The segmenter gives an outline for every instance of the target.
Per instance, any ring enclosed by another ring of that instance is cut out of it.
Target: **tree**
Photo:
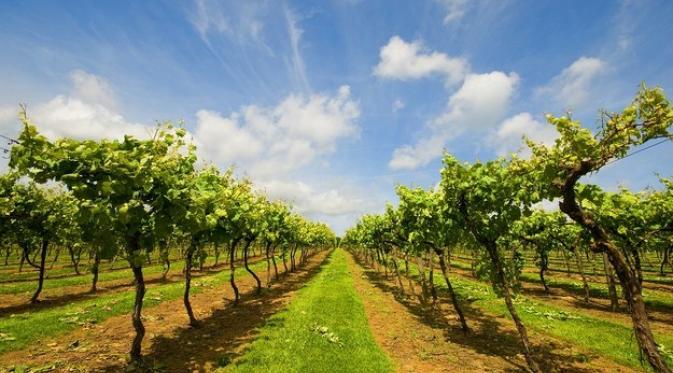
[[[503,296],[508,310],[520,335],[526,360],[530,369],[536,372],[541,370],[532,357],[527,331],[520,318],[513,304],[510,283],[518,274],[520,264],[513,260],[506,266],[501,249],[502,239],[509,233],[511,225],[528,212],[533,200],[531,180],[521,173],[518,160],[507,161],[497,160],[484,163],[462,164],[454,156],[446,155],[441,173],[442,178],[440,187],[443,192],[443,198],[452,219],[462,225],[486,251],[490,259],[490,276],[495,290]]]
[[[410,230],[408,241],[414,246],[429,249],[430,263],[434,261],[433,256],[437,255],[440,264],[440,268],[454,309],[459,317],[462,329],[466,334],[470,331],[465,319],[464,314],[447,273],[446,254],[445,250],[456,245],[461,236],[458,227],[451,218],[451,214],[448,210],[450,206],[443,203],[440,193],[424,190],[420,188],[410,189],[403,187],[397,187],[397,193],[400,199],[401,224]]]
[[[652,334],[642,296],[642,289],[634,252],[620,245],[617,238],[601,221],[600,215],[583,207],[583,201],[592,201],[592,187],[583,187],[579,182],[582,177],[600,170],[611,162],[625,157],[631,149],[655,139],[672,137],[673,109],[661,90],[643,87],[632,103],[620,113],[603,113],[601,129],[594,133],[569,116],[555,117],[549,114],[546,119],[557,129],[559,136],[554,145],[549,147],[529,142],[533,155],[527,171],[536,178],[545,199],[560,198],[560,209],[589,233],[593,241],[590,249],[597,253],[606,254],[620,281],[629,307],[635,335],[644,356],[655,370],[661,372],[671,372],[660,352]]]
[[[39,134],[23,112],[21,116],[24,128],[19,137],[19,143],[12,148],[10,166],[42,183],[52,179],[64,183],[73,194],[103,226],[108,226],[115,234],[107,237],[95,236],[102,247],[113,246],[120,241],[124,243],[125,254],[134,275],[136,292],[132,320],[136,334],[131,345],[130,358],[136,364],[141,364],[141,344],[145,331],[141,316],[145,288],[142,267],[155,242],[171,233],[172,221],[179,220],[184,213],[184,200],[174,197],[183,193],[184,181],[194,172],[195,148],[186,146],[184,139],[185,131],[181,129],[174,130],[169,124],[159,128],[151,140],[139,140],[126,135],[123,140],[85,140],[61,139],[51,142]]]

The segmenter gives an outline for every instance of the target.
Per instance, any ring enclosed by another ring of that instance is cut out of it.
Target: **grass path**
[[[222,369],[223,372],[388,372],[394,369],[391,361],[376,343],[369,328],[362,301],[354,287],[353,280],[347,261],[347,253],[337,248],[319,274],[300,290],[287,309],[271,317],[260,331],[260,335],[250,346],[248,351],[232,365]]]

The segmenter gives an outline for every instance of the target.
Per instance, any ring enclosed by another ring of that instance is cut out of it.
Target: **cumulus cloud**
[[[48,101],[28,106],[28,112],[29,116],[43,134],[50,138],[67,137],[81,139],[122,138],[126,134],[142,138],[148,137],[152,132],[152,126],[127,121],[123,116],[114,110],[115,104],[115,96],[108,82],[99,76],[79,70],[75,70],[70,74],[71,86],[71,93],[58,95]],[[11,134],[17,133],[20,129],[20,124],[18,120],[18,107],[0,110],[0,128]]]
[[[238,112],[225,116],[215,112],[202,110],[197,113],[197,125],[194,136],[204,158],[211,160],[223,165],[234,163],[241,165],[254,177],[265,177],[281,175],[299,168],[313,161],[317,156],[334,151],[338,140],[354,136],[359,132],[355,121],[360,116],[359,104],[351,98],[349,86],[342,86],[336,95],[315,94],[308,96],[292,94],[275,107],[263,107],[252,105],[243,108]]]
[[[545,96],[550,97],[554,100],[563,105],[575,108],[579,107],[585,104],[590,96],[592,85],[600,74],[604,73],[608,67],[606,62],[598,58],[592,57],[580,57],[558,75],[552,78],[550,82],[546,85],[536,89],[536,95],[541,97]]]
[[[512,97],[518,87],[519,77],[514,73],[506,74],[498,70],[490,73],[480,74],[471,74],[466,77],[460,89],[450,96],[446,111],[428,122],[425,129],[426,134],[419,139],[414,145],[405,145],[394,150],[389,166],[392,170],[410,170],[420,167],[441,156],[444,146],[448,141],[465,132],[482,132],[486,130],[493,129],[506,114]]]
[[[266,192],[273,199],[282,199],[293,203],[301,213],[313,216],[331,216],[362,212],[363,202],[356,191],[346,191],[342,184],[320,188],[292,177],[290,173],[315,163],[323,155],[333,152],[340,140],[357,136],[360,130],[356,122],[360,115],[359,103],[352,98],[349,86],[341,86],[336,94],[290,95],[275,106],[266,107],[250,105],[226,116],[216,112],[203,110],[197,113],[197,124],[193,135],[202,158],[214,162],[222,167],[234,164],[250,176],[258,187]]]
[[[389,79],[406,80],[417,79],[433,75],[444,75],[447,84],[453,84],[461,81],[469,71],[469,66],[466,60],[462,58],[452,58],[443,53],[437,52],[431,52],[426,49],[419,40],[410,43],[405,41],[398,36],[393,36],[386,45],[381,48],[380,53],[380,60],[378,64],[374,69],[373,74],[381,78]]]
[[[320,192],[310,185],[300,181],[293,181],[271,180],[269,181],[262,181],[258,184],[258,188],[266,192],[271,199],[283,200],[293,203],[300,213],[313,215],[318,214],[332,216],[361,212],[366,202],[363,198],[336,188],[329,188]]]
[[[504,120],[491,138],[491,143],[496,149],[497,155],[504,156],[514,152],[520,152],[525,155],[529,152],[523,141],[524,136],[536,142],[551,145],[558,136],[558,134],[554,127],[548,124],[535,120],[530,113],[523,112]]]
[[[101,77],[81,70],[76,70],[70,73],[70,76],[73,88],[73,96],[83,101],[103,106],[107,108],[114,108],[116,104],[115,96],[109,83]]]
[[[235,163],[238,169],[252,178],[254,183],[268,192],[271,198],[278,198],[294,202],[300,212],[317,216],[343,216],[362,212],[363,201],[356,188],[350,191],[338,184],[320,188],[292,177],[288,173],[309,165],[321,156],[335,151],[339,140],[356,137],[360,131],[356,122],[360,115],[359,103],[353,99],[349,86],[342,86],[334,94],[290,95],[277,105],[268,107],[250,105],[227,115],[203,109],[196,113],[197,123],[191,135],[201,158],[225,168]],[[104,78],[82,71],[75,71],[70,76],[72,84],[71,93],[59,95],[45,102],[29,106],[29,115],[42,133],[51,138],[68,137],[83,139],[120,138],[127,134],[145,138],[153,132],[153,126],[130,122],[111,107],[114,103],[114,93]],[[18,107],[0,107],[0,133],[14,135],[21,128],[17,117]],[[0,169],[6,168],[6,162],[0,162]]]

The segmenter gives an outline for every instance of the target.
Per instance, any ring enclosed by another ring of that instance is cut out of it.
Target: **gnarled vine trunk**
[[[132,362],[139,364],[142,358],[141,351],[141,346],[145,333],[145,329],[142,320],[142,312],[143,300],[145,293],[145,285],[141,266],[132,265],[132,270],[135,282],[135,297],[132,318],[132,323],[136,334],[133,339],[130,354],[130,358]]]
[[[612,311],[617,311],[619,308],[619,299],[616,288],[614,276],[612,269],[610,266],[608,257],[607,253],[603,252],[602,254],[604,269],[610,302]]]
[[[244,253],[243,251],[244,259],[244,266],[247,272],[251,274],[255,280],[256,282],[257,288],[256,293],[257,295],[261,294],[262,286],[261,287],[261,282],[259,278],[254,271],[251,270],[249,266],[248,261],[249,252],[249,248],[253,240],[247,240],[244,247]]]
[[[97,249],[94,255],[94,262],[92,266],[92,286],[90,290],[90,292],[95,293],[97,290],[97,284],[99,275],[100,257],[98,250]]]
[[[448,276],[447,264],[445,259],[445,255],[437,250],[437,254],[439,258],[439,262],[441,271],[447,286],[447,290],[449,294],[453,307],[457,314],[458,314],[462,329],[465,333],[469,333],[470,330],[466,322],[463,312],[451,283]]]
[[[589,232],[594,242],[590,249],[596,252],[605,253],[615,271],[624,291],[632,321],[635,337],[644,356],[656,372],[673,373],[666,363],[659,350],[651,330],[642,295],[642,288],[637,269],[631,268],[624,254],[611,240],[603,228],[580,207],[576,199],[575,186],[580,177],[591,171],[591,164],[584,161],[571,172],[561,187],[562,199],[559,205],[560,209]]]
[[[238,304],[239,298],[240,298],[239,294],[239,290],[235,282],[235,250],[239,240],[235,240],[231,245],[230,250],[230,284],[234,292],[234,305]]]
[[[506,277],[497,247],[495,242],[487,242],[485,245],[492,263],[496,279],[500,285],[507,308],[514,322],[521,339],[524,351],[524,355],[529,368],[534,372],[539,372],[541,371],[538,365],[532,357],[530,342],[528,338],[527,331],[517,312],[512,300],[510,287]]]
[[[185,255],[185,269],[184,273],[185,277],[185,288],[183,298],[183,302],[187,313],[189,318],[189,325],[194,327],[198,325],[198,322],[196,318],[192,309],[190,299],[191,277],[191,271],[193,264],[193,256],[196,249],[196,243],[191,243]]]
[[[270,252],[271,244],[270,242],[266,242],[265,249],[265,254],[267,267],[266,272],[266,286],[268,287],[270,286],[270,282],[271,274],[270,269],[271,265],[270,260]]]
[[[47,253],[48,245],[48,240],[43,239],[41,244],[40,259],[38,281],[38,286],[36,290],[31,298],[30,302],[34,304],[38,302],[38,298],[42,290],[43,286],[45,270],[45,265]]]
[[[275,246],[273,246],[271,252],[271,257],[272,263],[274,267],[275,279],[277,280],[279,276],[278,271],[275,252],[277,245]]]
[[[578,253],[576,248],[574,248],[572,252],[576,260],[577,267],[581,277],[582,278],[584,294],[584,300],[587,304],[588,303],[590,298],[590,289],[587,278],[584,272],[583,263],[581,257]]]

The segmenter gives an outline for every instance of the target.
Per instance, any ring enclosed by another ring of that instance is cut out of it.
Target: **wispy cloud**
[[[307,77],[305,64],[301,53],[300,46],[302,35],[304,31],[300,28],[299,23],[300,19],[297,14],[286,6],[284,12],[287,25],[287,29],[291,51],[290,62],[290,66],[291,74],[294,78],[295,82],[306,92],[312,91]]]
[[[460,21],[465,15],[470,4],[467,0],[435,0],[445,8],[446,13],[443,22],[445,25]]]

